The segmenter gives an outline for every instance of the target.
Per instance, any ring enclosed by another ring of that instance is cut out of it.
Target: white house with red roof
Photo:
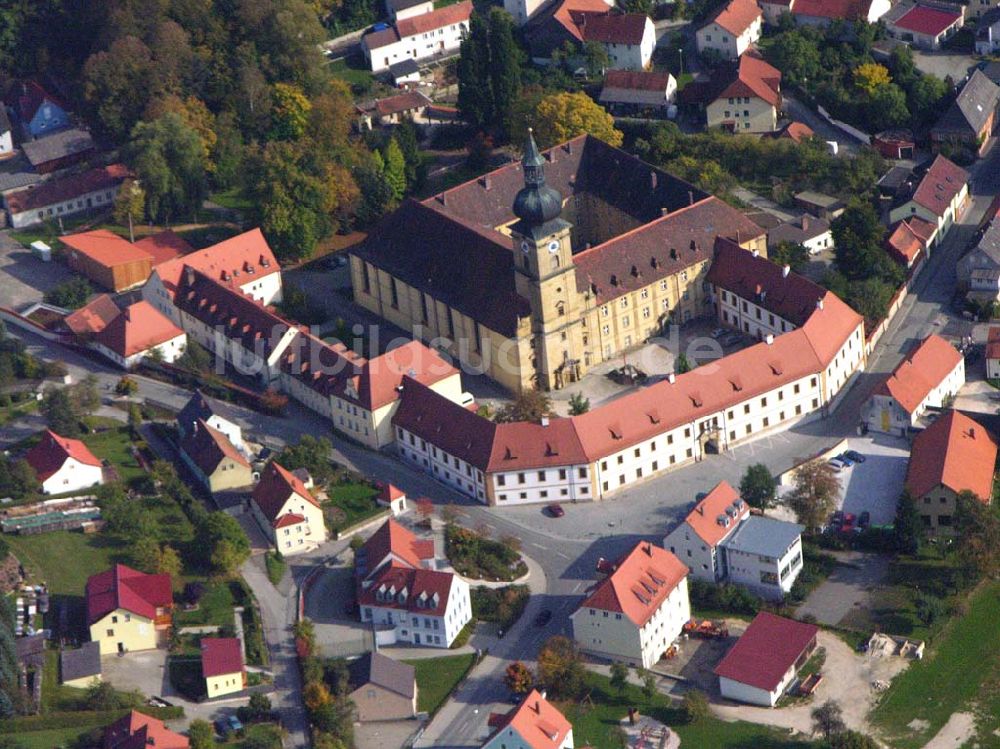
[[[361,37],[361,48],[373,72],[380,72],[403,60],[424,60],[442,57],[456,53],[467,30],[472,10],[472,0],[465,1],[411,17],[398,19],[392,26],[368,32]]]
[[[162,721],[134,710],[105,728],[102,749],[189,749],[190,745],[188,738],[167,728]]]
[[[910,44],[915,47],[928,50],[938,50],[943,42],[964,26],[965,16],[961,6],[934,2],[911,2],[904,0],[883,16],[882,20],[890,37]]]
[[[929,408],[939,408],[956,395],[965,382],[965,364],[963,355],[950,343],[936,334],[932,334],[923,340],[916,349],[909,353],[882,382],[862,407],[862,419],[870,431],[905,436]]]
[[[210,699],[243,691],[247,685],[246,670],[244,662],[242,641],[238,638],[232,637],[203,637],[200,642],[202,672],[206,685],[206,695]]]
[[[117,563],[111,569],[89,577],[85,589],[87,621],[91,640],[99,643],[101,655],[156,648],[160,643],[160,635],[171,626],[173,600],[170,574],[146,574]]]
[[[625,114],[641,113],[650,110],[662,113],[669,108],[676,98],[677,82],[670,72],[618,70],[607,70],[605,77],[604,84],[599,98],[600,102],[616,113]]]
[[[596,656],[649,668],[659,661],[669,647],[680,635],[684,625],[690,618],[687,577],[690,569],[671,552],[644,541],[618,562],[614,571],[594,588],[571,616],[574,637],[581,650]]]
[[[755,0],[730,0],[708,21],[696,33],[696,43],[699,55],[710,51],[722,59],[733,60],[738,58],[759,40],[762,32],[763,18],[762,10]]]
[[[691,578],[712,582],[721,582],[726,574],[723,552],[719,545],[735,532],[738,525],[749,516],[749,507],[741,498],[738,492],[727,481],[721,481],[705,496],[676,528],[664,538],[663,546],[689,567]]]
[[[183,436],[179,444],[181,458],[207,490],[213,493],[244,488],[253,485],[254,474],[251,466],[247,459],[230,441],[227,436],[199,418],[188,426],[186,423],[182,431]]]
[[[860,21],[873,24],[888,12],[892,5],[891,0],[787,0],[787,8],[797,24],[824,27],[836,22],[847,22]]]
[[[91,345],[94,349],[123,369],[131,369],[148,357],[154,357],[166,363],[172,363],[182,356],[186,348],[187,334],[145,300],[141,300],[121,310],[115,318],[93,337]]]
[[[273,460],[264,471],[259,482],[253,491],[250,506],[252,514],[271,544],[278,551],[287,556],[301,553],[312,549],[326,540],[326,530],[322,508],[301,479]]]
[[[505,715],[491,715],[490,724],[493,732],[482,745],[482,749],[574,749],[573,729],[571,724],[559,710],[548,701],[537,689],[533,689],[520,704]]]
[[[60,494],[78,491],[103,483],[103,470],[101,462],[82,441],[63,437],[50,430],[46,430],[43,434],[41,440],[25,454],[25,459],[35,471],[44,494]]]
[[[433,541],[420,539],[393,519],[388,519],[359,549],[355,557],[355,573],[358,585],[358,601],[361,621],[374,627],[379,645],[401,642],[447,648],[472,617],[469,584],[455,573],[436,570]]]
[[[21,228],[93,210],[110,209],[114,202],[119,186],[131,174],[123,164],[112,164],[107,166],[99,167],[80,173],[51,180],[33,187],[6,193],[3,200],[9,219],[9,225],[13,228]]]
[[[714,76],[713,85],[715,90],[706,106],[706,120],[708,128],[717,127],[734,132],[748,133],[771,132],[777,129],[777,115],[782,103],[780,89],[781,73],[754,53],[741,55],[734,71],[721,71]]]
[[[389,508],[394,518],[407,510],[407,495],[403,490],[393,484],[386,482],[380,487],[376,500],[379,505]]]
[[[969,202],[969,173],[942,155],[938,154],[912,193],[901,197],[890,211],[890,223],[914,217],[918,217],[934,224],[937,228],[935,246],[941,242],[954,223],[960,218]]]

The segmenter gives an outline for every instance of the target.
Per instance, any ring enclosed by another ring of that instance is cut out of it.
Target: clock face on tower
[[[558,241],[554,240],[549,242],[548,247],[549,252],[553,254],[558,253],[560,245]]]
[[[522,241],[520,247],[523,253],[527,253],[531,250],[531,245],[526,241]]]

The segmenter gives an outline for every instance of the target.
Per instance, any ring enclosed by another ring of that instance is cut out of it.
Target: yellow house
[[[238,638],[223,638],[205,637],[200,641],[202,669],[206,684],[206,693],[209,699],[243,691],[246,687],[246,674],[241,643]]]
[[[284,555],[291,555],[303,552],[315,547],[327,540],[323,511],[301,478],[283,467],[273,460],[265,470],[252,495],[251,512],[271,544]]]
[[[181,456],[203,485],[212,493],[250,486],[253,482],[253,473],[250,464],[223,433],[211,427],[203,419],[198,419],[182,440],[180,446]]]
[[[781,107],[780,72],[755,55],[746,54],[741,57],[737,67],[728,79],[721,76],[716,79],[722,83],[721,90],[706,107],[706,123],[708,128],[717,127],[737,133],[750,133],[771,132],[776,130],[778,114]]]
[[[113,568],[88,578],[85,590],[87,618],[91,641],[98,643],[101,655],[156,648],[160,642],[160,634],[170,627],[173,601],[171,579],[168,574],[146,574],[117,563]]]

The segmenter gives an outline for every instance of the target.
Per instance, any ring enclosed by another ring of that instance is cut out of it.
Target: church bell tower
[[[541,390],[559,389],[578,379],[583,372],[579,354],[582,350],[581,313],[572,256],[570,233],[571,224],[561,218],[563,198],[559,192],[546,184],[544,173],[545,159],[540,153],[530,130],[522,162],[525,186],[517,193],[512,209],[518,220],[510,227],[514,245],[516,288],[519,294],[529,301],[531,309],[533,363],[537,385]]]

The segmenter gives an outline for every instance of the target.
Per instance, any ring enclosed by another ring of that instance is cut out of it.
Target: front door
[[[421,644],[420,634],[418,633],[414,633],[414,640],[415,644]]]
[[[124,644],[123,642],[118,642],[117,645],[117,649],[119,654],[123,654],[125,653],[125,649]]]

